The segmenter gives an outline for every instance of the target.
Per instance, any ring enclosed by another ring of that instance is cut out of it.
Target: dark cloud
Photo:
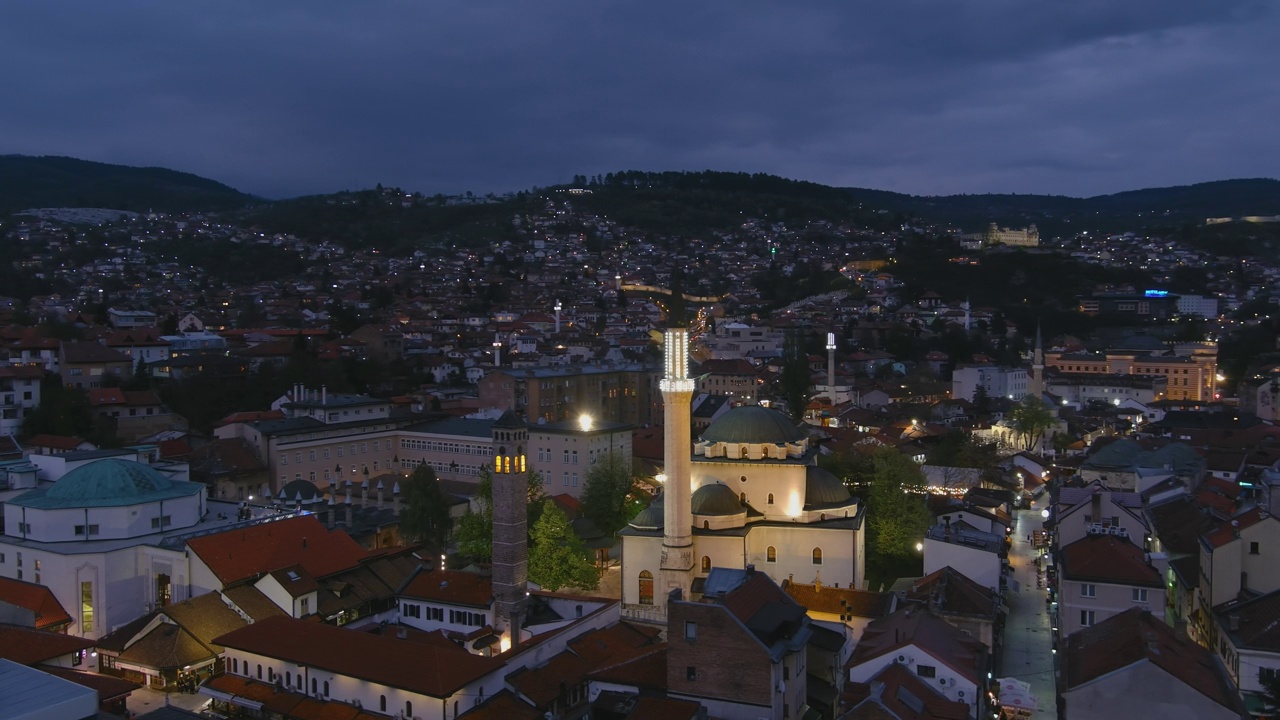
[[[997,0],[787,6],[768,3],[555,3],[407,2],[14,3],[0,8],[0,152],[64,154],[104,161],[162,165],[207,175],[252,192],[275,197],[384,183],[427,192],[504,191],[617,169],[721,169],[769,172],[827,183],[929,193],[1002,191],[1080,194],[1276,173],[1280,142],[1272,127],[1279,113],[1280,15],[1271,3],[1196,0],[1050,3]]]

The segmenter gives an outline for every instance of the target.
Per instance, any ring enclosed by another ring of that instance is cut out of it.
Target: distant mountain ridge
[[[133,211],[196,212],[234,209],[260,200],[221,183],[192,174],[156,167],[137,167],[95,162],[59,156],[0,155],[0,214],[42,207],[71,207],[104,208]]]

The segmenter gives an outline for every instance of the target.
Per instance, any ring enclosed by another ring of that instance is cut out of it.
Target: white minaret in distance
[[[961,306],[964,311],[964,322],[963,326],[966,333],[970,330],[971,316],[971,307],[969,299],[967,298]]]
[[[494,367],[501,367],[501,351],[502,343],[500,334],[496,334],[492,344],[493,350]]]
[[[671,591],[681,589],[684,600],[690,597],[694,565],[691,505],[691,404],[695,383],[688,375],[688,330],[683,327],[672,327],[664,332],[664,377],[659,382],[664,404],[664,469],[667,477],[664,492],[664,535],[660,567],[664,583],[660,598],[654,598],[664,606]]]
[[[827,333],[828,369],[827,376],[828,394],[833,410],[837,404],[836,389],[836,375],[835,354],[836,346],[835,333],[831,332]]]
[[[558,335],[561,329],[561,314],[562,306],[561,301],[557,299],[554,306],[555,318],[555,331]]]

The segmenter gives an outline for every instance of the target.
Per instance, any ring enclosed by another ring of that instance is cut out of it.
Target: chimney
[[[392,492],[393,498],[393,510],[398,514],[401,512],[401,489],[398,481],[393,484]]]
[[[382,480],[379,480],[376,487],[377,493],[377,500],[378,508],[381,509],[384,505],[384,485]]]
[[[321,393],[321,405],[327,404],[327,386],[322,384]]]
[[[349,484],[348,485],[345,501],[345,524],[350,529],[353,525],[353,509],[351,497],[351,492]]]

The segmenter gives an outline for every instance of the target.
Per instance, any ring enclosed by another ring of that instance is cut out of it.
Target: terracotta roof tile
[[[876,618],[886,616],[893,607],[893,593],[885,593],[785,581],[782,588],[794,601],[811,611],[839,615],[852,615],[864,618]]]
[[[250,625],[214,640],[225,647],[284,660],[439,698],[447,698],[470,682],[500,669],[504,663],[499,659],[448,651],[413,642],[355,632],[332,626],[285,617],[275,617]]]
[[[1173,629],[1149,613],[1137,608],[1133,608],[1071,635],[1067,640],[1065,652],[1065,687],[1067,691],[1145,660],[1222,706],[1237,710],[1240,701],[1230,682],[1219,670],[1213,654],[1189,640],[1178,637]]]
[[[475,573],[452,570],[425,569],[417,572],[399,592],[399,596],[443,603],[473,607],[489,607],[493,601],[492,579]]]
[[[691,720],[699,715],[701,708],[699,703],[690,701],[667,698],[662,698],[647,696],[641,696],[626,720]]]
[[[1077,580],[1088,580],[1109,583],[1155,587],[1163,586],[1160,573],[1146,560],[1144,551],[1127,540],[1109,535],[1088,535],[1062,548],[1058,556],[1064,579]]]
[[[868,623],[847,666],[854,666],[887,655],[906,645],[914,645],[974,683],[981,684],[988,661],[987,649],[981,642],[957,629],[927,610],[909,606],[888,616]]]
[[[543,716],[537,709],[520,700],[508,690],[503,690],[488,698],[485,702],[466,711],[457,717],[469,720],[541,720]]]
[[[321,578],[356,566],[368,553],[348,535],[340,530],[329,531],[312,515],[304,515],[190,539],[186,544],[213,572],[224,585],[230,585],[295,564],[300,565],[314,577]]]
[[[612,664],[604,664],[591,672],[588,677],[598,681],[638,687],[642,689],[666,691],[667,687],[667,645],[664,643],[637,650],[635,655],[629,658],[615,659]]]
[[[891,663],[865,683],[851,683],[847,686],[843,700],[847,704],[855,704],[853,711],[841,717],[850,720],[871,720],[881,718],[893,718],[897,720],[966,720],[969,716],[968,704],[950,700],[922,681],[902,664]],[[880,684],[878,697],[872,699],[873,683]],[[919,703],[920,711],[913,709],[912,698]]]
[[[540,709],[548,708],[552,703],[561,698],[562,692],[580,684],[592,667],[588,661],[569,651],[565,651],[554,656],[545,664],[539,667],[522,669],[507,676],[506,680],[517,692],[530,700]]]
[[[51,629],[71,623],[73,620],[57,600],[53,593],[45,586],[14,579],[0,577],[0,600],[34,612],[35,628],[39,630]]]
[[[62,678],[97,691],[100,703],[126,696],[132,692],[141,688],[138,684],[113,676],[92,672],[81,671],[68,668],[46,665],[40,665],[38,669],[49,674]]]
[[[1205,533],[1200,540],[1211,550],[1227,544],[1235,540],[1238,532],[1243,529],[1258,523],[1270,517],[1269,513],[1260,508],[1255,508],[1227,521],[1222,523],[1216,528]]]
[[[85,650],[94,646],[94,642],[83,638],[40,630],[9,625],[0,625],[0,658],[30,666],[81,650]]]
[[[946,566],[914,582],[906,595],[909,600],[929,602],[933,610],[941,614],[955,614],[979,616],[994,619],[997,614],[998,603],[994,593],[950,566]]]

